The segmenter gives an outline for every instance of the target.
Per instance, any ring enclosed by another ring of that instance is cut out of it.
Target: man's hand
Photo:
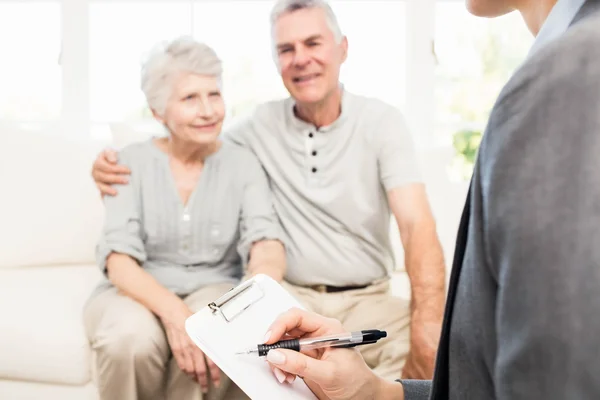
[[[367,366],[357,349],[325,348],[300,352],[285,350],[271,350],[267,355],[267,360],[271,365],[278,380],[283,383],[284,379],[291,383],[298,376],[302,377],[307,385],[320,400],[361,399],[374,399],[383,400],[390,399],[403,400],[402,386],[397,383],[387,382],[373,373],[371,369]],[[272,325],[267,335],[266,344],[274,343],[279,340],[292,337],[305,338],[346,332],[339,321],[298,309],[292,309],[279,317]]]
[[[117,184],[128,184],[128,176],[131,172],[127,167],[117,164],[117,153],[113,150],[108,149],[101,152],[96,159],[93,165],[92,172],[92,176],[101,195],[108,195],[113,196],[117,194],[116,189],[110,185]]]
[[[432,379],[434,371],[436,356],[441,330],[441,324],[437,318],[429,320],[420,314],[419,310],[415,310],[412,317],[411,326],[411,335],[410,350],[402,374],[402,379]]]
[[[215,387],[219,387],[221,378],[221,372],[214,362],[204,355],[204,354],[193,342],[189,337],[185,330],[185,320],[194,313],[181,300],[181,304],[176,305],[167,317],[162,318],[170,348],[179,368],[200,384],[203,392],[208,392],[208,375],[207,364],[210,371],[210,376]]]

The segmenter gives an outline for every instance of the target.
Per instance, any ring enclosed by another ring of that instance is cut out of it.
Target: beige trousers
[[[159,400],[167,399],[188,400],[249,399],[232,381],[222,374],[220,388],[211,387],[207,394],[202,393],[200,385],[181,370],[172,356],[163,326],[154,314],[138,302],[118,292],[116,288],[111,288],[91,299],[84,311],[85,328],[94,353],[99,393],[102,400]],[[203,288],[187,296],[184,300],[193,312],[199,310],[231,288],[232,284],[220,284]]]
[[[308,309],[324,316],[340,320],[346,329],[350,331],[369,329],[378,329],[387,331],[387,337],[376,343],[357,347],[368,365],[379,375],[390,380],[399,379],[409,350],[409,344],[410,306],[408,301],[391,295],[388,280],[371,285],[367,288],[334,293],[322,293],[310,288],[297,286],[284,281],[282,285]]]

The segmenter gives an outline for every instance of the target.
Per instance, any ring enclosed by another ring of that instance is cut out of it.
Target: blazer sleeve
[[[397,380],[402,384],[404,393],[404,400],[428,400],[430,396],[432,381],[428,380]]]
[[[598,354],[600,316],[600,39],[574,34],[569,40],[556,43],[541,51],[535,59],[523,67],[519,81],[506,89],[490,119],[490,128],[480,150],[481,197],[488,269],[497,282],[495,319],[497,336],[496,361],[492,369],[496,400],[597,398],[600,392],[600,358]]]

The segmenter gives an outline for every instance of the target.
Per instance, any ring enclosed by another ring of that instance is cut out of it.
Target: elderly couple
[[[340,68],[346,58],[348,44],[328,3],[318,0],[277,1],[271,16],[273,44],[279,73],[291,97],[259,106],[252,117],[219,139],[226,108],[221,93],[221,64],[215,52],[205,45],[188,39],[177,39],[149,58],[142,71],[142,88],[155,118],[167,128],[169,136],[127,146],[117,155],[110,151],[100,154],[93,167],[93,176],[105,199],[106,223],[97,250],[98,263],[106,278],[91,296],[84,310],[85,327],[97,359],[98,385],[102,399],[158,399],[243,398],[242,394],[188,338],[183,327],[185,319],[247,276],[264,273],[278,280],[311,311],[342,320],[346,329],[378,328],[388,330],[388,339],[361,349],[365,362],[380,376],[391,379],[432,377],[445,297],[445,271],[442,253],[408,130],[399,111],[383,102],[349,93],[339,83]],[[394,215],[400,232],[413,294],[410,304],[389,294],[389,271],[394,261],[389,235],[390,214]],[[283,385],[289,377],[275,367],[274,375]]]

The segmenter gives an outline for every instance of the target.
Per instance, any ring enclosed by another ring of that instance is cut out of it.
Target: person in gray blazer
[[[472,13],[484,16],[500,15],[517,8],[522,14],[530,30],[538,36],[529,56],[503,89],[491,113],[489,123],[480,148],[458,233],[455,256],[436,367],[433,381],[386,381],[372,374],[354,349],[329,349],[305,354],[284,350],[270,351],[267,357],[273,368],[281,369],[292,377],[301,376],[320,399],[546,399],[600,399],[600,333],[600,159],[600,0],[470,0],[467,5]],[[316,336],[345,331],[339,322],[303,311],[293,310],[278,318],[269,331],[267,343],[278,341],[286,332],[307,336]]]

